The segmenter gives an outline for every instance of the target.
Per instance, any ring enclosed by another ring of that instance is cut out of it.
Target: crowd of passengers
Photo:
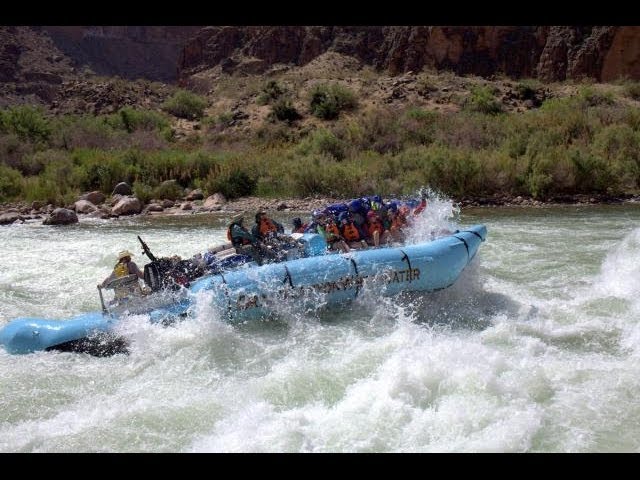
[[[421,213],[427,207],[426,199],[406,201],[392,200],[386,203],[378,194],[328,206],[324,209],[314,211],[310,220],[304,224],[300,218],[294,218],[291,233],[314,233],[322,235],[325,239],[329,249],[346,253],[353,249],[377,247],[395,242],[404,243],[405,231],[412,218]],[[297,247],[295,238],[285,234],[283,225],[267,216],[266,212],[260,210],[255,216],[255,223],[250,231],[244,227],[244,214],[238,214],[233,217],[227,231],[227,236],[238,253],[249,255],[260,264],[266,261],[279,261],[284,259],[287,249]]]

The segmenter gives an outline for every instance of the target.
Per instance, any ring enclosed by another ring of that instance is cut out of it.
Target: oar
[[[101,301],[102,310],[104,314],[108,314],[108,311],[105,305],[102,293],[102,288],[99,284],[97,287],[97,288],[99,292],[100,301]]]

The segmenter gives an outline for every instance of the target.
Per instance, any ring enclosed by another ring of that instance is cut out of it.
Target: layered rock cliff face
[[[548,82],[589,77],[601,81],[609,81],[625,76],[640,80],[640,27],[622,26],[577,27],[573,26],[538,26],[460,27],[430,26],[392,27],[270,26],[244,27],[109,26],[0,27],[0,106],[23,102],[47,104],[56,108],[57,102],[86,89],[76,84],[88,81],[91,72],[108,77],[140,78],[193,86],[198,76],[213,68],[229,73],[261,74],[274,68],[304,66],[328,53],[353,59],[356,65],[369,65],[393,75],[428,68],[489,77],[496,74],[504,74],[513,78],[534,77]],[[132,91],[133,99],[121,98],[115,105],[142,104]],[[85,99],[90,105],[106,103],[87,94]],[[69,109],[83,111],[80,105]]]
[[[473,74],[485,77],[501,73],[514,78],[536,77],[546,81],[559,81],[571,78],[591,77],[597,80],[607,81],[623,76],[640,79],[640,27],[501,26],[497,27],[464,27],[422,26],[400,27],[267,27],[230,27],[205,27],[186,43],[179,60],[179,78],[185,82],[193,74],[217,66],[228,72],[239,70],[248,73],[262,73],[275,64],[303,65],[329,50],[355,57],[364,63],[394,74],[410,71],[418,71],[425,67],[453,71],[458,74]]]
[[[50,36],[56,47],[62,51],[78,65],[86,65],[97,74],[108,76],[116,75],[130,79],[142,78],[170,83],[176,82],[178,59],[187,40],[201,29],[197,26],[65,26],[49,26],[38,29]]]

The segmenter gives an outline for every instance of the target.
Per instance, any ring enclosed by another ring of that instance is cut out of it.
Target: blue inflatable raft
[[[305,234],[306,253],[313,256],[258,266],[251,264],[242,266],[235,270],[208,275],[193,282],[185,294],[171,299],[168,305],[160,306],[157,302],[146,311],[154,322],[186,314],[198,295],[209,295],[213,304],[228,321],[242,321],[261,318],[278,311],[284,301],[302,308],[338,305],[353,300],[365,289],[373,291],[376,295],[389,296],[403,292],[440,290],[451,286],[476,254],[487,233],[485,225],[477,225],[428,242],[400,247],[389,247],[324,255],[317,235]],[[42,350],[76,350],[90,340],[89,346],[98,350],[123,315],[131,312],[122,308],[119,314],[107,311],[86,313],[67,320],[51,320],[39,318],[21,318],[13,320],[0,330],[0,343],[9,353],[27,353]],[[105,349],[105,353],[116,353],[123,350],[121,345],[114,350]],[[135,313],[144,312],[138,308]]]

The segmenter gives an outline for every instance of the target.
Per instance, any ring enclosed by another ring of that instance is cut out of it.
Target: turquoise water
[[[151,324],[145,316],[129,317],[120,328],[131,344],[131,355],[97,358],[82,354],[45,352],[16,357],[0,350],[0,451],[5,452],[174,452],[571,452],[640,451],[640,206],[605,206],[466,210],[458,217],[448,202],[434,202],[415,236],[435,226],[487,225],[488,237],[475,260],[451,289],[402,299],[380,299],[368,291],[348,310],[314,312],[300,318],[285,311],[275,320],[229,326],[201,298],[195,318],[169,328]],[[110,272],[119,249],[142,253],[135,235],[141,235],[156,255],[190,256],[224,240],[228,214],[124,219],[110,222],[84,220],[78,225],[60,228],[28,224],[0,227],[0,326],[18,316],[61,318],[100,308],[96,285]],[[293,213],[274,216],[288,225]],[[135,256],[141,267],[147,257]]]

